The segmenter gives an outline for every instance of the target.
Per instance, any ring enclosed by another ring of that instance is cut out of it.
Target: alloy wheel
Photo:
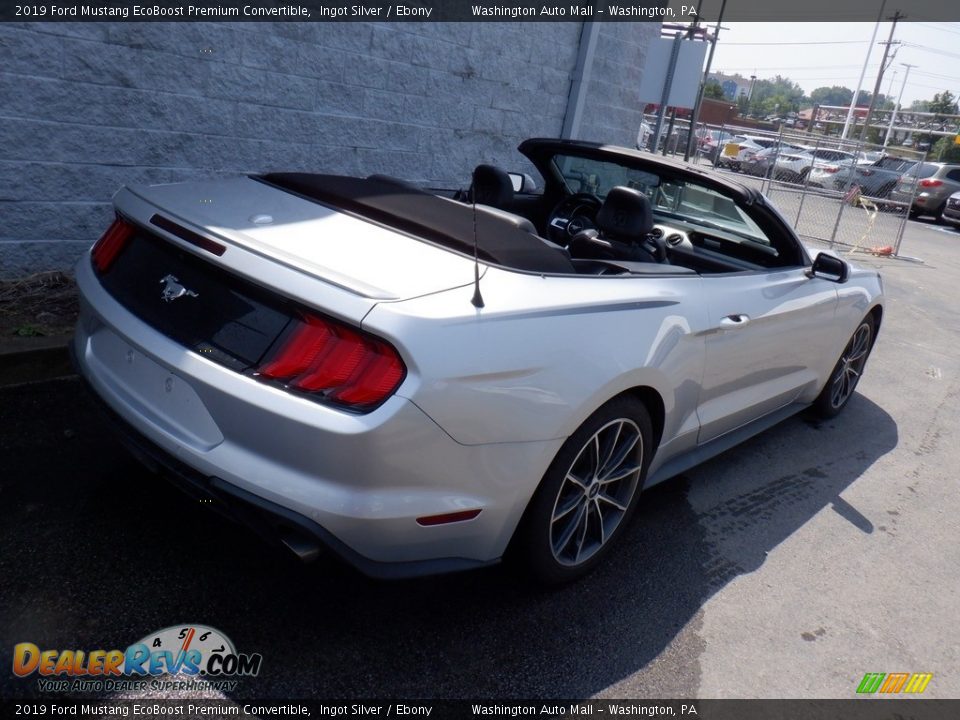
[[[861,376],[870,347],[871,329],[870,324],[862,323],[852,337],[845,350],[832,381],[830,397],[830,402],[833,408],[839,408],[843,406],[852,394]]]
[[[566,566],[578,566],[593,557],[610,539],[626,514],[639,481],[644,451],[642,434],[637,424],[628,418],[618,418],[605,424],[587,440],[566,472],[554,502],[550,522],[550,547],[555,561]]]

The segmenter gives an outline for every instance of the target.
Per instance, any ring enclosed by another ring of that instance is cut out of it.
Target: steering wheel
[[[603,202],[593,194],[585,192],[579,192],[563,198],[553,209],[549,215],[547,225],[548,239],[562,246],[566,246],[572,237],[583,230],[596,228],[595,218]]]

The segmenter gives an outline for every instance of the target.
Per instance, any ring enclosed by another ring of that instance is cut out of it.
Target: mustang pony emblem
[[[198,297],[198,293],[188,289],[181,285],[176,277],[169,273],[159,281],[164,287],[162,294],[162,300],[169,303],[183,296]]]

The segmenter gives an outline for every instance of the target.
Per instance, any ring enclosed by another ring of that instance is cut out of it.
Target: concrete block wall
[[[109,223],[111,194],[122,184],[168,182],[284,169],[353,174],[385,173],[438,186],[465,186],[474,165],[491,161],[511,169],[526,169],[515,148],[524,137],[560,135],[583,26],[578,23],[50,23],[0,25],[0,277],[14,277],[42,270],[68,269]],[[603,25],[580,137],[632,145],[641,114],[635,98],[647,40],[659,31],[656,24]]]

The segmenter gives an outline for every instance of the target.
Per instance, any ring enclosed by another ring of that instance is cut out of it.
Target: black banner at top
[[[544,0],[289,0],[37,0],[0,0],[0,21],[63,22],[171,22],[228,21],[232,22],[289,21],[328,22],[463,22],[467,21],[572,22],[596,21],[601,22],[713,23],[721,21],[808,22],[849,22],[888,19],[898,12],[902,21],[960,21],[960,0],[770,0]]]

